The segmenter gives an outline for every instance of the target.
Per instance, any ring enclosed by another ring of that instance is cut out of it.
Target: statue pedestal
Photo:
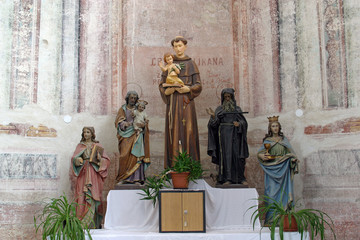
[[[144,188],[144,185],[130,184],[117,184],[114,186],[114,190],[139,190]]]
[[[228,189],[235,188],[235,189],[240,188],[249,188],[248,185],[238,184],[230,184],[228,185],[224,184],[226,185],[222,184],[216,184],[215,187],[216,188]]]

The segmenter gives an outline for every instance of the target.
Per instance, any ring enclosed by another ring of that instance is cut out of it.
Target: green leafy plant
[[[143,193],[138,193],[144,197],[140,200],[151,200],[155,206],[157,199],[159,195],[159,191],[163,188],[170,188],[170,179],[168,175],[169,173],[174,172],[182,173],[183,172],[190,172],[188,179],[190,181],[196,182],[196,180],[202,177],[204,173],[200,161],[196,161],[192,159],[190,155],[185,151],[178,153],[178,155],[173,158],[175,158],[173,167],[166,168],[161,174],[150,177],[147,177],[145,183],[145,187],[142,189]]]
[[[170,171],[167,169],[158,175],[156,175],[151,177],[147,177],[145,181],[145,187],[141,190],[145,193],[138,193],[144,197],[140,199],[142,200],[150,200],[153,202],[153,206],[155,206],[157,199],[159,195],[159,191],[163,188],[170,188],[170,180],[168,174]]]
[[[42,229],[42,240],[49,239],[53,240],[68,239],[74,239],[85,240],[85,230],[90,240],[92,239],[88,225],[87,225],[76,217],[76,207],[79,205],[75,202],[69,202],[64,193],[58,198],[53,198],[45,205],[40,214],[34,217],[34,225],[37,234]]]
[[[203,176],[204,172],[201,165],[200,161],[196,161],[192,159],[190,155],[185,151],[184,152],[180,152],[177,156],[175,156],[174,166],[168,170],[180,173],[185,172],[190,172],[188,179],[190,181],[196,182],[195,180],[200,178]]]
[[[336,240],[336,236],[333,227],[333,222],[329,215],[322,211],[315,209],[307,209],[295,210],[295,206],[290,205],[283,207],[281,200],[277,201],[270,197],[263,195],[256,200],[265,204],[258,207],[258,205],[251,206],[248,210],[255,209],[251,217],[251,221],[253,221],[253,229],[255,228],[255,224],[257,219],[269,212],[273,214],[269,224],[269,228],[271,232],[271,240],[275,240],[275,229],[278,228],[279,230],[280,239],[283,240],[284,224],[284,219],[286,215],[289,220],[289,225],[291,225],[292,218],[296,220],[298,231],[301,235],[301,240],[303,240],[304,232],[309,231],[312,239],[316,236],[320,235],[321,240],[325,239],[325,227],[328,226]]]

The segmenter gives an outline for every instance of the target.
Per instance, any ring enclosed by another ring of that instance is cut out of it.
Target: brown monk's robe
[[[172,94],[167,96],[165,94],[165,88],[161,85],[166,82],[166,78],[168,74],[167,71],[162,73],[161,81],[159,88],[162,98],[166,105],[166,109],[165,140],[164,168],[172,166],[174,155],[178,155],[179,149],[179,139],[181,143],[182,150],[186,151],[195,160],[200,160],[199,139],[195,105],[194,98],[198,96],[201,92],[202,88],[199,72],[195,62],[187,56],[180,59],[174,56],[174,63],[179,64],[182,68],[178,76],[184,83],[184,84],[190,88],[190,92],[181,94],[176,91]]]
[[[117,182],[119,182],[126,179],[136,172],[139,168],[144,166],[144,164],[149,164],[150,162],[149,136],[149,131],[148,124],[145,125],[144,133],[137,136],[135,131],[133,131],[132,135],[128,137],[120,136],[119,131],[117,135],[118,141],[118,147],[120,155],[119,160],[119,164],[118,173],[116,179]],[[126,105],[123,105],[119,110],[115,120],[115,126],[118,131],[118,128],[122,121],[133,122],[133,118],[130,114],[126,114]],[[143,137],[145,156],[139,157],[134,156],[131,152],[136,141],[138,137]],[[144,176],[141,177],[144,178]]]

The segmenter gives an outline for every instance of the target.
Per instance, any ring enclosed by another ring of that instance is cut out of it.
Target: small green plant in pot
[[[34,225],[37,234],[42,229],[42,240],[48,239],[52,240],[69,239],[85,240],[85,231],[90,240],[92,239],[89,228],[86,224],[76,217],[76,210],[77,202],[69,202],[64,193],[58,198],[53,198],[46,204],[41,213],[34,217]]]
[[[168,168],[158,175],[150,177],[146,177],[145,186],[142,190],[144,192],[139,194],[143,196],[142,200],[152,200],[154,206],[155,206],[157,199],[159,195],[159,191],[163,188],[170,188],[170,182],[169,173],[174,180],[174,173],[183,173],[188,172],[187,181],[191,181],[196,182],[196,180],[202,177],[204,173],[200,161],[194,161],[191,157],[186,151],[181,151],[175,158],[173,167]]]
[[[271,240],[275,240],[275,231],[277,227],[279,230],[280,239],[283,240],[284,238],[283,233],[287,230],[283,227],[287,225],[291,226],[294,220],[297,226],[297,230],[295,230],[301,234],[301,240],[302,240],[304,236],[304,232],[309,231],[310,233],[311,239],[319,235],[321,240],[325,240],[325,227],[328,227],[331,231],[333,235],[334,239],[337,239],[333,227],[333,222],[329,215],[324,212],[320,210],[314,209],[304,209],[296,210],[295,206],[289,205],[284,207],[281,201],[282,200],[278,201],[270,197],[263,195],[258,198],[257,201],[265,203],[259,207],[255,205],[251,207],[247,210],[255,209],[251,217],[251,221],[253,221],[253,229],[255,226],[256,220],[265,215],[266,213],[271,212],[272,216],[271,220],[268,224],[271,232]]]
[[[198,161],[194,161],[189,154],[185,151],[184,152],[180,152],[177,156],[175,156],[174,166],[170,169],[172,177],[173,179],[175,174],[180,173],[188,173],[187,176],[187,183],[190,181],[196,182],[196,179],[202,178],[204,171],[202,168],[201,163]],[[187,184],[185,187],[175,187],[175,185],[173,181],[174,187],[175,188],[187,188]]]

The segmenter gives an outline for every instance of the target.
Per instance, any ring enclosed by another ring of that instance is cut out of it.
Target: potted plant
[[[175,157],[174,165],[170,168],[170,172],[172,177],[173,183],[174,188],[188,188],[188,182],[190,181],[194,181],[202,177],[204,172],[201,165],[200,161],[194,161],[189,154],[188,155],[186,151],[182,152],[178,152],[180,153]],[[177,180],[181,181],[181,183],[175,183],[176,179]],[[179,178],[185,178],[184,180]]]
[[[53,240],[58,239],[74,239],[85,240],[85,231],[90,240],[92,239],[89,228],[86,224],[76,217],[76,210],[77,202],[69,202],[64,193],[58,198],[53,198],[47,203],[40,214],[34,217],[34,225],[37,234],[40,229],[42,230],[42,240],[49,239]]]
[[[320,235],[321,240],[326,239],[324,234],[326,225],[330,229],[335,239],[336,237],[333,227],[333,222],[329,215],[324,212],[320,210],[314,209],[304,209],[296,210],[294,205],[289,205],[284,207],[281,201],[282,200],[278,201],[270,197],[263,195],[258,198],[257,201],[265,203],[259,207],[255,205],[246,210],[255,209],[251,217],[251,221],[253,221],[253,229],[255,226],[256,220],[268,212],[272,212],[272,218],[268,226],[271,232],[271,240],[275,240],[275,229],[278,228],[279,230],[280,239],[283,240],[283,232],[290,231],[298,231],[301,235],[301,240],[302,240],[305,232],[310,230],[311,239],[314,239],[314,237]],[[288,225],[291,227],[287,229]]]
[[[142,190],[144,192],[139,194],[143,196],[142,200],[152,200],[155,207],[159,192],[163,188],[170,188],[170,181],[169,174],[171,175],[173,183],[174,188],[186,188],[189,181],[196,182],[196,179],[202,178],[204,171],[202,168],[201,163],[192,159],[190,155],[185,151],[181,151],[175,158],[173,167],[166,168],[161,174],[150,177],[146,177],[145,186]],[[182,185],[177,185],[176,180],[178,174],[185,175],[186,186]]]

